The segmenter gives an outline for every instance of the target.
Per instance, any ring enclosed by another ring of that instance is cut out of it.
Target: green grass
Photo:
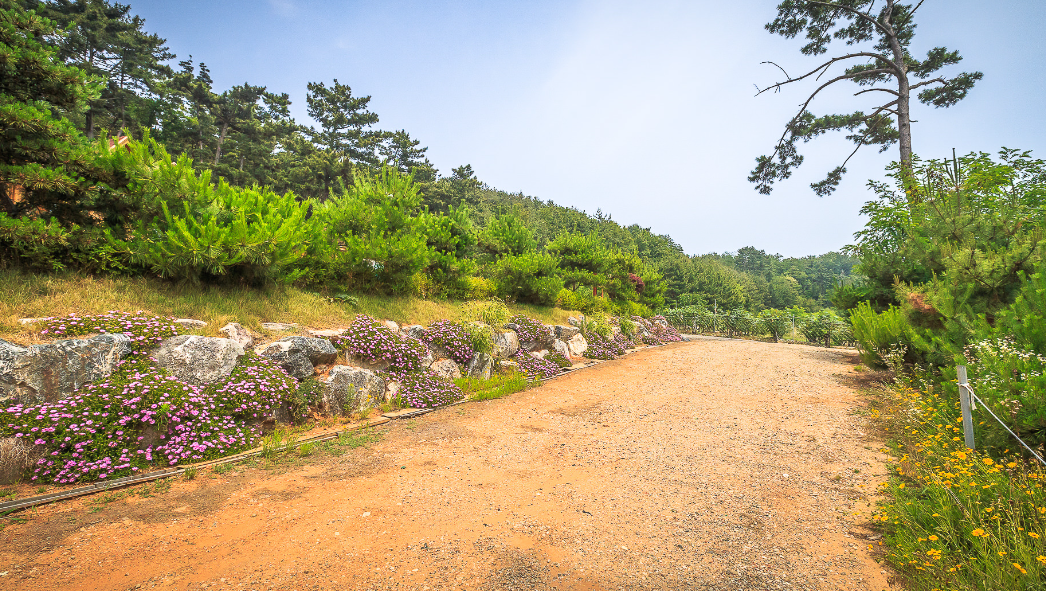
[[[989,591],[1043,589],[1046,578],[1046,472],[1040,466],[1016,455],[992,458],[980,451],[965,448],[957,399],[940,397],[939,386],[930,391],[901,387],[887,393],[885,410],[878,414],[890,442],[889,446],[896,460],[876,518],[885,532],[885,558],[905,574],[912,590],[947,589]]]
[[[357,313],[364,313],[379,319],[390,319],[402,324],[428,324],[437,319],[459,319],[463,303],[454,301],[434,301],[408,297],[393,297],[356,294],[359,305],[330,301],[320,294],[291,287],[262,288],[179,285],[149,278],[93,277],[76,274],[36,274],[0,269],[0,337],[26,343],[39,342],[31,327],[18,324],[20,318],[64,315],[74,312],[82,314],[104,313],[111,310],[132,311],[144,310],[160,315],[203,320],[209,324],[199,332],[206,335],[217,335],[220,328],[230,322],[237,322],[264,335],[261,322],[289,322],[316,329],[348,326]],[[577,313],[559,309],[524,305],[513,305],[508,308],[513,314],[522,313],[550,324],[565,324],[568,316]]]
[[[529,381],[524,374],[518,373],[495,375],[489,380],[482,380],[477,378],[463,377],[454,381],[463,390],[471,401],[477,401],[495,399],[539,385],[540,381]]]

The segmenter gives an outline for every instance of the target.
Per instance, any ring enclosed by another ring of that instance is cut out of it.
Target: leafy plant
[[[499,296],[508,300],[548,306],[554,305],[557,295],[563,287],[563,281],[557,274],[556,259],[547,253],[527,252],[522,254],[505,256],[494,263],[490,271]]]
[[[509,310],[504,301],[497,298],[492,298],[485,300],[477,300],[466,302],[461,309],[460,316],[462,321],[467,321],[480,322],[486,324],[491,327],[502,327],[508,320],[510,316]]]
[[[446,320],[439,320],[431,324],[421,336],[421,340],[431,346],[438,347],[443,350],[454,360],[460,364],[466,364],[471,360],[475,353],[473,346],[473,336],[465,326]],[[490,351],[493,345],[491,334]]]
[[[526,375],[528,379],[535,380],[535,379],[550,378],[558,374],[561,370],[560,366],[554,362],[549,360],[540,358],[521,349],[513,356],[513,360],[518,364],[520,371]]]

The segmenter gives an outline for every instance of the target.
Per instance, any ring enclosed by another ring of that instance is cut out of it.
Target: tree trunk
[[[243,172],[244,159],[245,159],[244,155],[241,149],[241,154],[239,164],[239,171]]]
[[[903,171],[910,173],[912,169],[912,151],[910,105],[910,85],[907,75],[907,69],[904,51],[897,37],[895,28],[889,16],[895,2],[889,1],[885,21],[889,31],[887,38],[889,46],[893,54],[895,64],[901,71],[896,75],[898,86],[897,123],[899,138],[900,163]]]
[[[214,161],[214,166],[217,166],[220,160],[222,150],[222,146],[229,126],[227,122],[223,122],[221,130],[220,135],[218,139]]]

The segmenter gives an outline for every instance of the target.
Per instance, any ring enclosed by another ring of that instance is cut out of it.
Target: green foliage
[[[547,253],[528,252],[520,255],[507,255],[498,260],[491,269],[492,277],[497,287],[498,295],[508,301],[529,303],[548,306],[554,305],[558,294],[563,287],[563,281],[557,274],[556,259]]]
[[[534,251],[537,245],[533,234],[518,217],[511,215],[505,215],[496,218],[490,222],[484,230],[480,239],[480,244],[489,252],[499,257],[510,256],[519,256]]]
[[[493,375],[490,380],[483,380],[472,377],[463,377],[455,380],[455,384],[463,390],[470,401],[478,401],[496,399],[513,393],[522,391],[540,383],[539,381],[530,381],[526,375],[520,372]]]
[[[861,210],[870,219],[850,251],[860,258],[860,271],[867,277],[864,283],[873,306],[880,310],[892,305],[904,305],[909,322],[924,344],[912,352],[917,360],[946,363],[969,341],[978,315],[990,318],[1013,302],[1026,276],[1043,260],[1043,231],[1046,221],[1046,164],[1025,152],[1003,149],[997,162],[982,152],[947,161],[914,159],[911,176],[895,165],[890,168],[891,183],[871,183],[878,196]]]
[[[888,367],[892,359],[903,358],[911,343],[911,328],[902,310],[893,306],[878,315],[868,302],[863,302],[851,311],[850,320],[862,359],[867,365],[882,368]]]
[[[762,310],[759,317],[765,332],[769,333],[775,342],[779,341],[782,337],[791,331],[792,320],[792,316],[787,310],[773,309]]]
[[[611,303],[607,298],[597,296],[592,294],[592,289],[583,285],[574,290],[563,288],[556,297],[556,305],[561,308],[568,310],[575,310],[587,314],[610,311]]]
[[[376,176],[361,172],[356,174],[354,184],[315,208],[309,223],[314,240],[310,242],[307,256],[300,262],[300,268],[307,271],[306,282],[328,286],[339,285],[348,289],[379,293],[410,293],[414,276],[423,270],[433,258],[434,250],[427,244],[432,222],[423,210],[418,190],[409,176],[385,166]]]
[[[817,80],[816,88],[787,125],[771,156],[760,156],[749,179],[761,194],[769,194],[775,181],[787,179],[803,161],[796,145],[831,131],[847,131],[846,138],[856,145],[854,153],[864,145],[878,145],[881,151],[899,142],[901,164],[906,167],[911,163],[911,130],[910,105],[912,88],[923,88],[916,94],[919,101],[935,107],[950,107],[962,99],[982,76],[981,72],[963,72],[949,79],[936,73],[943,68],[960,63],[962,59],[958,52],[934,46],[921,61],[910,49],[916,27],[914,16],[918,6],[891,2],[881,5],[864,0],[841,3],[812,2],[805,0],[785,0],[779,4],[777,17],[765,26],[768,31],[790,39],[802,35],[807,41],[800,51],[806,56],[825,54],[833,41],[848,45],[842,55],[826,60],[810,71],[766,87],[758,93],[780,90],[783,86],[806,79]],[[816,116],[806,109],[821,90],[833,84],[849,82],[864,88],[855,94],[878,90],[888,98],[870,113],[858,110],[851,113]],[[824,180],[810,185],[822,197],[834,191],[845,171],[848,159],[831,171]],[[822,82],[821,77],[832,64],[849,65],[844,71]]]
[[[270,281],[291,282],[302,273],[289,271],[305,253],[309,238],[308,228],[303,222],[308,209],[289,193],[281,196],[257,187],[242,189],[232,187],[222,180],[216,185],[211,182],[210,173],[196,174],[189,159],[184,156],[172,163],[163,147],[150,140],[132,147],[142,168],[149,170],[150,178],[143,185],[147,207],[157,204],[163,215],[140,220],[128,240],[114,240],[117,246],[129,253],[132,262],[148,269],[161,277],[198,283],[205,278],[227,277],[253,283]]]
[[[822,311],[808,315],[799,322],[796,327],[809,342],[827,347],[851,343],[854,337],[852,327],[833,311],[827,310]]]
[[[489,355],[493,354],[493,346],[494,330],[492,326],[488,324],[479,322],[466,322],[461,325],[464,331],[467,335],[472,348],[476,352],[483,353]]]

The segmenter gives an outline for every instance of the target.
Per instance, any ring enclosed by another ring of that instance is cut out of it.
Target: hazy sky
[[[598,207],[624,225],[635,223],[672,236],[690,254],[731,251],[747,245],[793,257],[840,249],[864,223],[857,211],[868,198],[867,180],[882,177],[883,165],[896,158],[896,147],[881,155],[871,148],[856,155],[838,192],[820,199],[808,187],[844,159],[852,146],[840,137],[823,137],[800,147],[808,157],[797,173],[768,196],[756,194],[747,178],[756,156],[768,153],[810,88],[797,86],[755,98],[755,88],[777,81],[778,71],[760,61],[771,59],[795,73],[815,63],[798,52],[802,42],[768,34],[762,26],[774,17],[776,2],[725,2],[529,0],[525,2],[272,0],[129,0],[133,11],[147,19],[146,29],[165,37],[174,53],[208,64],[218,92],[245,81],[291,94],[295,118],[306,123],[306,83],[338,79],[359,95],[370,95],[382,129],[405,129],[429,148],[428,157],[443,173],[468,162],[487,185],[594,212]],[[950,110],[913,106],[915,152],[927,158],[1013,146],[1046,158],[1046,41],[1046,3],[1041,0],[928,0],[919,12],[914,49],[918,55],[939,44],[960,51],[965,60],[943,74],[979,69],[985,76],[968,98]],[[813,113],[845,112],[856,104],[850,84],[812,104]]]

